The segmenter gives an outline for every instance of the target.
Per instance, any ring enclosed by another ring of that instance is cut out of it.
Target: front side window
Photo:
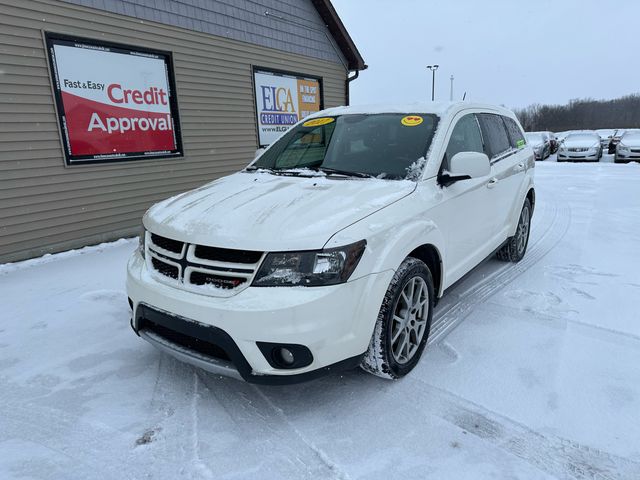
[[[311,119],[295,126],[269,148],[250,168],[264,168],[276,173],[294,169],[308,169],[357,176],[371,176],[390,179],[406,179],[411,166],[422,157],[425,157],[436,129],[438,119],[435,115],[421,114],[408,114],[382,113],[380,114],[352,114]]]
[[[475,152],[484,153],[484,149],[482,136],[476,118],[474,114],[468,114],[461,118],[456,124],[453,130],[447,146],[444,164],[444,169],[448,169],[450,160],[456,154],[462,152]]]
[[[511,149],[511,143],[501,116],[496,114],[483,113],[478,115],[489,156],[489,157],[493,159]]]

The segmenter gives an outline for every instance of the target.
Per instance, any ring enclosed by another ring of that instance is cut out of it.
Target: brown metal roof
[[[363,70],[367,68],[363,58],[357,48],[353,40],[346,29],[330,0],[311,0],[313,4],[319,13],[339,47],[348,62],[348,66],[350,70]]]

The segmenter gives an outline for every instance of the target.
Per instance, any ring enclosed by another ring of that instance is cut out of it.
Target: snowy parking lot
[[[299,385],[276,387],[257,386],[209,374],[156,351],[131,331],[124,282],[126,260],[138,243],[133,239],[0,267],[0,478],[46,479],[167,479],[322,478],[351,479],[640,479],[640,164],[615,165],[607,155],[600,164],[555,164],[552,159],[536,164],[537,199],[528,253],[520,264],[506,264],[490,258],[446,293],[436,310],[429,345],[418,367],[404,379],[392,383],[356,370]]]

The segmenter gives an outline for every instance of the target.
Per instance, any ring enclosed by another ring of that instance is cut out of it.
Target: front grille
[[[245,263],[250,264],[257,263],[260,259],[262,255],[262,252],[238,250],[226,249],[199,245],[195,245],[195,256],[201,259],[224,262],[235,263]]]
[[[175,280],[185,288],[209,295],[218,296],[229,296],[246,287],[250,284],[264,255],[264,252],[231,249],[185,243],[151,233],[146,246],[151,268],[159,280],[164,278],[171,279],[172,285],[176,286]]]
[[[157,334],[170,342],[205,355],[223,360],[230,361],[230,359],[226,352],[219,346],[213,343],[201,339],[186,335],[145,319],[140,325],[140,329],[148,330]]]
[[[163,249],[171,252],[177,254],[181,254],[184,243],[179,241],[174,240],[154,234],[151,234],[151,240],[153,244]]]
[[[640,153],[640,149],[631,149],[631,152],[634,153]]]
[[[589,150],[588,148],[569,148],[568,150],[571,152],[585,152]]]
[[[168,277],[175,279],[179,279],[179,268],[173,265],[169,264],[154,257],[151,257],[151,261],[153,268],[161,274]]]

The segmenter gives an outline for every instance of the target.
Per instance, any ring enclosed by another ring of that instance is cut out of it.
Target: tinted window
[[[507,130],[510,141],[510,145],[514,148],[519,148],[523,146],[526,142],[522,132],[516,121],[511,118],[507,117],[503,117],[504,122]]]
[[[453,130],[447,146],[444,164],[445,170],[449,166],[448,162],[454,155],[460,152],[468,152],[470,151],[484,153],[483,140],[475,117],[472,113],[463,117],[458,121]]]
[[[339,170],[345,172],[365,174],[391,179],[401,179],[406,178],[412,165],[426,154],[437,125],[437,116],[426,114],[407,114],[385,113],[383,114],[353,114],[331,117],[316,118],[296,125],[277,141],[253,164],[253,168],[266,168],[274,171],[292,169]]]
[[[482,132],[485,140],[485,144],[490,158],[494,158],[499,155],[511,149],[511,143],[501,116],[494,114],[477,114],[482,127]]]

